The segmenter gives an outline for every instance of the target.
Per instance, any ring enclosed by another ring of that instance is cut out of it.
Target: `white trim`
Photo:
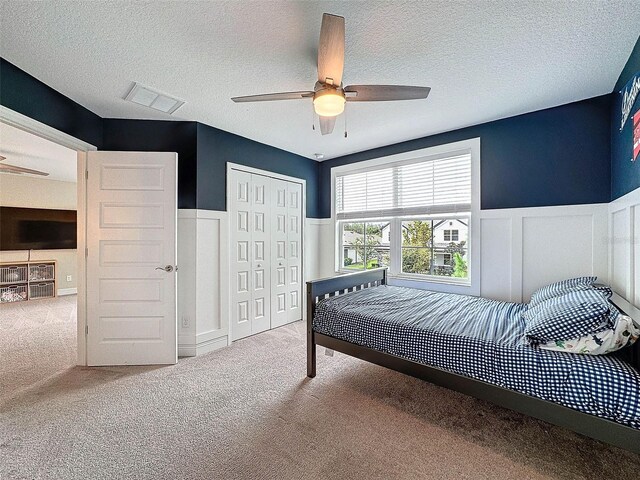
[[[306,180],[296,177],[290,176],[256,168],[233,163],[231,162],[227,162],[227,188],[229,185],[229,171],[233,169],[241,171],[283,180],[296,183],[299,183],[303,185],[303,191],[306,191]],[[228,201],[228,189],[226,197]],[[305,205],[304,203],[306,213],[306,202]],[[228,206],[227,209],[228,212]]]
[[[77,293],[77,288],[65,288],[63,289],[58,289],[57,292],[57,296],[63,296],[72,295],[76,295]]]
[[[608,236],[609,258],[609,277],[612,287],[620,296],[633,305],[640,306],[640,250],[640,226],[636,220],[636,216],[640,210],[640,187],[609,203],[608,220],[609,227]],[[618,256],[627,256],[622,260],[626,268],[622,271],[614,269]],[[623,227],[627,232],[616,231],[615,218],[621,218]]]
[[[77,151],[96,151],[97,147],[69,135],[50,126],[8,108],[0,105],[0,121],[33,134],[51,141],[55,143]]]
[[[371,170],[379,166],[395,164],[413,163],[417,158],[434,159],[441,157],[467,153],[471,154],[471,219],[469,223],[468,253],[470,261],[468,267],[469,281],[464,283],[457,281],[440,280],[434,281],[430,278],[417,280],[413,278],[408,278],[398,272],[390,271],[390,283],[400,285],[473,295],[480,295],[480,205],[481,171],[480,167],[481,157],[481,142],[479,137],[475,138],[397,154],[331,168],[331,221],[333,225],[334,236],[335,262],[334,269],[336,273],[343,273],[340,263],[341,253],[338,244],[339,227],[335,209],[335,189],[336,175]]]
[[[303,282],[306,277],[305,263],[305,253],[306,249],[305,245],[307,200],[306,195],[306,180],[299,178],[259,169],[229,162],[227,162],[226,177],[226,190],[225,201],[227,209],[225,213],[230,212],[231,170],[236,170],[301,184],[302,190],[302,206],[301,230],[300,234],[302,239],[300,256],[301,262],[301,272],[300,277]],[[232,230],[230,226],[231,222],[228,221],[226,227],[226,235],[221,235],[221,241],[226,242],[224,251],[227,262],[221,262],[225,269],[226,276],[220,278],[227,278],[228,282],[222,282],[224,292],[221,292],[224,296],[228,322],[228,340],[230,345],[232,337],[231,332],[232,324],[231,320],[232,316],[231,309],[232,302],[231,297],[231,290],[228,286],[232,283],[230,278],[231,266],[231,257],[229,250],[232,240]],[[306,297],[304,288],[302,288],[302,318],[306,317]]]
[[[77,243],[77,320],[77,364],[83,366],[87,365],[86,333],[87,323],[87,301],[86,297],[87,293],[86,287],[87,277],[86,268],[87,226],[87,179],[86,175],[87,169],[87,161],[88,153],[85,151],[78,151],[77,162],[77,218],[78,226],[77,230],[78,234]]]
[[[86,170],[87,151],[96,151],[97,147],[20,113],[0,105],[0,122],[2,122],[58,144],[77,151],[77,206],[78,238],[77,250],[78,254],[77,271],[77,277],[78,281],[77,290],[77,364],[83,366],[87,364],[86,351],[86,261],[84,253],[86,246]]]

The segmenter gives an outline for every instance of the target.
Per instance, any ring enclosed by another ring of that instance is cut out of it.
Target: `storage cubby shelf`
[[[56,286],[55,275],[56,265],[54,261],[40,261],[38,262],[20,262],[4,263],[0,264],[0,304],[25,301],[46,298],[52,298],[56,296]]]

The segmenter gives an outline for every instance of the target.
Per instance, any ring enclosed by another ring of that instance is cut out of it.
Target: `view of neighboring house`
[[[402,223],[403,232],[408,232],[414,222],[426,223],[428,241],[414,242],[407,238],[403,239],[403,251],[418,249],[428,251],[429,259],[428,271],[420,272],[411,271],[405,273],[419,273],[431,275],[442,275],[449,276],[453,274],[454,264],[454,254],[458,252],[466,263],[468,236],[468,219],[461,219],[438,219],[423,221],[411,221]],[[343,223],[342,244],[342,265],[349,269],[364,269],[366,256],[366,268],[375,268],[389,265],[389,256],[391,240],[391,226],[390,222],[374,223]]]

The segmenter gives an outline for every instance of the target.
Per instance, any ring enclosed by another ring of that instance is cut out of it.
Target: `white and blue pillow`
[[[577,291],[592,288],[597,278],[593,276],[587,277],[579,277],[561,281],[542,287],[532,294],[529,306],[530,308],[538,305],[547,300],[564,295],[573,291]]]
[[[601,355],[611,353],[634,344],[640,337],[640,325],[636,324],[633,319],[621,313],[612,305],[611,310],[610,318],[612,326],[605,328],[600,331],[594,332],[584,336],[569,340],[555,340],[540,344],[539,347],[543,349],[572,353],[594,355]]]
[[[588,335],[593,332],[599,331],[610,326],[610,305],[606,297],[596,289],[586,288],[572,291],[546,300],[528,308],[523,315],[526,324],[525,335],[530,342],[535,344],[556,341],[570,340]]]
[[[608,285],[600,284],[593,284],[592,288],[601,293],[608,299],[611,299],[613,295],[613,291],[612,290]]]

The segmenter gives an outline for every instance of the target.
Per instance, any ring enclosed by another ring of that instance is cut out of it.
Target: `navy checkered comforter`
[[[523,340],[525,325],[520,315],[527,308],[526,304],[506,303],[488,299],[391,286],[380,286],[325,299],[318,304],[313,323],[316,332],[481,380],[640,429],[640,372],[622,360],[609,356],[595,356],[543,350],[529,345]]]

